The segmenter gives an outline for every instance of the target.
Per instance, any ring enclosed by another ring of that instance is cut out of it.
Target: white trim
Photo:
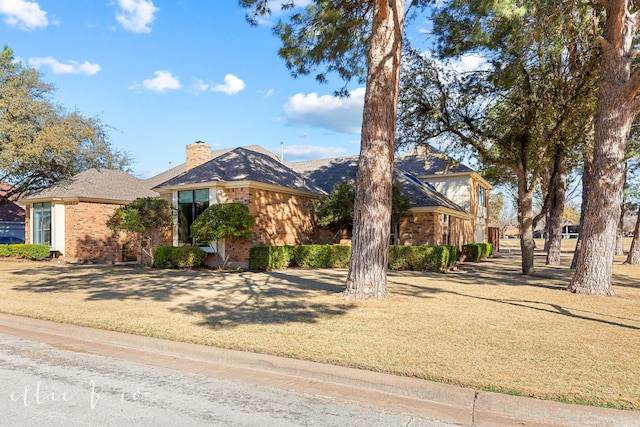
[[[222,189],[239,188],[250,188],[260,190],[272,191],[282,193],[310,197],[318,199],[325,194],[285,187],[248,180],[242,181],[234,181],[230,182],[222,181],[214,181],[198,183],[194,183],[156,188],[153,190],[161,193],[181,191],[209,188],[218,188]]]
[[[173,220],[173,229],[172,238],[173,236],[172,246],[178,246],[179,243],[178,238],[178,219],[179,221],[178,214],[178,192],[177,191],[170,193],[172,194]]]
[[[430,206],[428,207],[420,207],[410,208],[408,212],[415,213],[434,213],[438,214],[441,213],[449,215],[453,217],[469,220],[473,220],[474,216],[465,212],[461,212],[450,208],[438,206]]]
[[[51,213],[52,217],[51,244],[51,250],[57,251],[64,255],[65,253],[65,241],[66,237],[65,230],[65,207],[64,203],[52,202]]]
[[[466,176],[476,180],[483,187],[488,190],[492,189],[494,187],[489,183],[481,176],[475,171],[469,172],[456,172],[436,174],[422,175],[416,175],[417,178],[427,182],[431,178],[437,179],[440,178],[457,177],[461,177]]]

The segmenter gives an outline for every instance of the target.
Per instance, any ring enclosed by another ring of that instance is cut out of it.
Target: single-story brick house
[[[158,182],[156,178],[149,180],[141,180],[123,171],[104,169],[89,169],[68,180],[61,182],[31,196],[23,198],[22,202],[26,205],[26,239],[28,243],[45,244],[50,246],[53,255],[72,262],[112,262],[126,260],[128,251],[135,255],[140,253],[122,236],[116,236],[107,228],[106,223],[117,208],[140,197],[158,196],[151,188]],[[163,180],[175,173],[179,173],[184,168],[175,168],[159,178]]]
[[[196,245],[189,233],[189,228],[194,219],[211,204],[237,202],[245,203],[256,220],[252,240],[236,246],[229,265],[247,266],[250,247],[264,245],[290,245],[328,242],[328,235],[316,227],[313,212],[320,198],[328,194],[336,184],[346,180],[355,180],[358,157],[354,156],[305,162],[286,162],[259,146],[253,146],[212,151],[209,145],[199,142],[186,146],[186,163],[148,180],[140,180],[123,172],[91,170],[78,175],[68,183],[60,184],[22,200],[27,206],[27,240],[33,242],[43,241],[37,224],[44,208],[53,215],[51,248],[65,258],[102,261],[119,261],[122,257],[121,243],[103,225],[116,208],[138,197],[159,195],[172,203],[175,210],[175,225],[169,243],[176,245]],[[428,157],[418,150],[399,157],[394,174],[395,181],[411,202],[410,215],[402,221],[400,228],[400,244],[417,245],[463,244],[477,241],[487,235],[478,231],[481,224],[486,227],[488,191],[492,187],[472,170],[460,165],[454,170],[451,182],[441,179],[447,174],[438,174],[437,164],[429,165]],[[419,176],[433,176],[451,196],[447,197],[435,187],[420,180]],[[217,251],[224,256],[225,242],[218,242]],[[480,188],[484,194],[483,200],[474,195]],[[452,192],[455,185],[466,187]]]

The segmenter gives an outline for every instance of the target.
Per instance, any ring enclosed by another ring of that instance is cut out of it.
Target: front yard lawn
[[[571,273],[567,268],[547,268],[541,255],[536,256],[537,277],[521,277],[518,256],[504,256],[473,264],[464,264],[457,273],[390,272],[389,301],[357,301],[341,296],[347,270],[291,270],[262,273],[226,273],[214,271],[175,271],[119,266],[71,266],[49,262],[19,262],[0,259],[0,311],[7,313],[155,337],[284,356],[434,380],[468,387],[561,401],[640,410],[640,267],[616,264],[614,282],[617,298],[580,296],[564,291]]]

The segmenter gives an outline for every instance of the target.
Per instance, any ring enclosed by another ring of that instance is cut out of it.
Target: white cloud
[[[286,159],[290,161],[301,160],[306,160],[337,157],[345,154],[347,150],[342,147],[333,147],[310,145],[292,145],[288,146],[285,144],[283,149]]]
[[[477,54],[470,54],[468,55],[464,55],[454,60],[450,64],[450,66],[459,72],[465,72],[478,71],[484,69],[489,65],[485,57],[481,55]]]
[[[266,98],[268,98],[272,96],[275,92],[275,90],[273,89],[272,89],[265,90],[257,90],[258,94],[262,95]]]
[[[137,83],[132,84],[129,88],[132,89],[137,88],[141,86],[145,89],[156,92],[164,92],[168,90],[176,90],[182,87],[180,83],[178,78],[174,77],[169,71],[164,70],[154,71],[155,77],[151,79],[147,79],[143,80],[141,85]]]
[[[267,3],[267,7],[270,9],[271,13],[269,16],[262,16],[257,19],[257,23],[261,25],[268,25],[270,26],[274,24],[273,17],[278,17],[287,12],[282,9],[283,2],[280,0],[269,0]],[[306,8],[313,0],[297,0],[295,3],[295,9]]]
[[[215,85],[210,83],[207,83],[202,80],[198,79],[196,81],[192,86],[193,89],[198,92],[211,91],[224,93],[228,95],[234,95],[244,90],[246,86],[243,80],[231,74],[227,74],[224,78],[224,84]]]
[[[117,3],[121,10],[116,13],[116,19],[125,29],[137,33],[147,33],[151,31],[150,26],[155,19],[155,14],[160,10],[153,3],[151,0],[118,0]]]
[[[100,65],[96,64],[92,64],[87,61],[83,63],[79,63],[75,61],[69,61],[65,64],[58,61],[52,57],[36,57],[28,59],[28,64],[32,67],[37,69],[43,66],[49,66],[54,74],[77,74],[94,75],[100,71],[101,69]]]
[[[346,99],[328,95],[320,96],[316,93],[304,94],[299,93],[290,98],[283,108],[289,123],[295,126],[305,126],[318,127],[337,132],[359,134],[361,129],[365,89],[360,87],[350,92],[350,96]]]
[[[211,90],[218,92],[222,92],[228,95],[233,95],[238,93],[245,89],[245,85],[244,81],[235,76],[231,74],[227,74],[224,78],[224,84],[214,86]]]
[[[25,0],[0,0],[0,14],[5,16],[5,22],[11,26],[17,27],[28,31],[40,27],[46,27],[48,24],[48,20],[46,16],[47,12],[43,11],[37,2],[33,2]]]

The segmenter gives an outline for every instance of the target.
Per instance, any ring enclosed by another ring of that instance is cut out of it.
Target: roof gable
[[[176,186],[180,185],[217,182],[252,181],[289,188],[319,193],[323,193],[322,189],[306,179],[286,165],[278,161],[274,155],[270,155],[247,148],[240,147],[220,154],[209,161],[160,184],[156,188]]]
[[[431,185],[422,181],[414,176],[398,168],[394,168],[394,183],[400,186],[401,193],[409,199],[412,208],[425,207],[442,207],[463,213],[467,213],[464,209],[439,192]]]
[[[137,178],[124,171],[108,169],[96,169],[92,168],[80,173],[69,179],[60,182],[35,194],[22,199],[25,201],[61,198],[61,199],[70,198],[122,201],[132,201],[139,197],[150,197],[157,196],[157,193],[153,192],[145,181]]]
[[[471,174],[474,170],[450,157],[444,153],[431,146],[427,147],[418,147],[397,157],[394,164],[401,169],[415,176],[420,176],[441,174],[467,172]]]

